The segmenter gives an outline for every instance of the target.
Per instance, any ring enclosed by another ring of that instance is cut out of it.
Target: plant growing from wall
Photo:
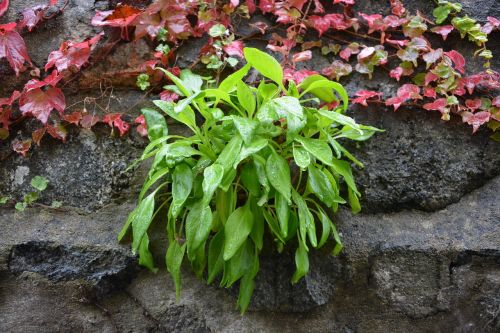
[[[138,205],[130,215],[119,236],[121,240],[128,229],[132,229],[132,250],[139,254],[139,263],[155,271],[155,267],[149,248],[148,230],[155,219],[165,222],[169,244],[166,256],[166,266],[175,281],[177,296],[180,292],[181,264],[187,259],[198,278],[206,277],[208,284],[220,278],[220,286],[230,287],[239,280],[238,306],[243,313],[248,306],[254,287],[254,279],[259,270],[259,254],[264,245],[264,232],[268,231],[280,252],[286,246],[295,246],[295,259],[296,269],[291,282],[297,283],[309,270],[308,252],[312,249],[321,247],[332,237],[335,243],[333,254],[337,254],[342,248],[341,240],[328,213],[337,211],[338,205],[346,203],[344,192],[354,214],[360,210],[359,195],[351,169],[351,163],[362,164],[340,144],[339,139],[361,141],[369,139],[379,129],[358,124],[351,118],[343,114],[348,104],[348,95],[342,86],[319,75],[310,76],[298,86],[290,80],[285,88],[282,66],[273,58],[258,49],[246,48],[244,53],[247,64],[221,82],[217,88],[203,88],[203,79],[187,70],[182,71],[179,78],[161,69],[175,84],[182,97],[177,103],[159,100],[153,101],[159,110],[143,109],[151,142],[146,148],[140,160],[153,159],[149,174],[140,193]],[[173,118],[187,127],[192,135],[184,136],[170,134],[164,116]],[[252,66],[271,82],[262,80],[256,88],[242,81]],[[337,108],[329,109],[332,103],[339,101]],[[197,114],[203,119],[201,125],[196,122]]]

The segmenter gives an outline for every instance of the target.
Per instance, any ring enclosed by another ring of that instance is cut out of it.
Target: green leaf
[[[0,196],[0,204],[6,204],[8,202],[9,198],[9,197],[4,196]]]
[[[254,95],[252,91],[244,82],[240,81],[237,84],[237,94],[238,100],[241,106],[246,110],[249,117],[253,117],[252,116],[255,110],[256,104],[255,96]]]
[[[37,200],[39,199],[39,192],[33,191],[31,191],[24,196],[23,200],[27,205],[31,204]]]
[[[202,199],[206,206],[211,200],[213,194],[221,182],[224,174],[224,168],[219,164],[213,164],[204,170],[204,177],[202,185],[204,195]]]
[[[221,285],[225,285],[226,287],[230,287],[239,279],[245,274],[249,272],[254,262],[254,249],[251,240],[247,239],[244,243],[230,260],[225,262],[224,273]]]
[[[249,64],[260,72],[264,76],[272,80],[280,86],[284,91],[283,82],[283,71],[281,66],[277,60],[273,57],[266,53],[255,48],[244,48],[243,52],[246,60]]]
[[[192,171],[190,166],[185,163],[181,163],[176,166],[172,175],[172,205],[171,203],[172,217],[174,219],[178,216],[183,205],[186,200],[191,192],[193,186],[194,178]]]
[[[212,227],[212,212],[209,206],[205,206],[203,202],[196,202],[191,208],[186,218],[186,223],[185,227],[186,235],[186,240],[188,256],[191,260],[194,256],[199,247],[205,242],[209,235],[210,231]]]
[[[278,238],[281,243],[285,242],[281,235],[281,232],[279,227],[278,222],[274,217],[268,210],[264,208],[262,211],[264,217],[272,233]]]
[[[168,135],[168,130],[166,122],[164,116],[155,110],[148,108],[142,108],[141,111],[146,121],[148,132],[148,136],[150,141],[154,140],[159,139]]]
[[[327,165],[332,165],[333,155],[330,147],[328,143],[324,141],[320,141],[319,139],[315,139],[300,137],[296,137],[295,140],[302,144],[305,150],[307,150],[311,155],[315,157],[322,162]]]
[[[299,239],[299,245],[296,251],[295,256],[296,271],[295,271],[291,280],[292,284],[296,284],[299,280],[307,274],[309,270],[309,261],[307,249],[305,245],[302,240],[301,242]]]
[[[297,192],[293,189],[292,195],[293,200],[297,206],[298,210],[299,224],[299,229],[300,237],[307,249],[306,242],[306,234],[308,237],[310,242],[313,247],[317,247],[317,243],[316,232],[315,228],[314,217],[310,211],[303,197]]]
[[[188,69],[183,69],[180,74],[180,79],[182,80],[184,87],[191,91],[193,93],[199,92],[200,91],[203,84],[203,81],[201,76],[193,73]]]
[[[166,263],[167,269],[170,273],[173,279],[175,285],[176,293],[176,297],[178,300],[180,296],[181,284],[181,271],[180,271],[185,252],[186,248],[186,242],[182,246],[176,241],[172,241],[174,242],[170,242],[166,255]]]
[[[253,212],[254,218],[253,227],[249,237],[253,240],[256,250],[261,251],[263,247],[264,229],[265,228],[263,215],[262,210],[257,204],[256,200],[252,197],[251,204],[251,211]]]
[[[196,125],[195,115],[192,109],[189,107],[184,108],[182,111],[178,112],[175,109],[175,105],[171,102],[164,101],[160,100],[154,100],[153,103],[169,116],[177,121],[182,123],[191,128],[194,128]]]
[[[235,161],[238,157],[240,153],[242,144],[242,138],[236,134],[228,143],[221,152],[215,163],[216,163],[222,166],[226,172],[233,167]]]
[[[343,247],[343,245],[342,243],[339,235],[334,224],[332,222],[331,226],[332,234],[336,243],[332,253],[333,256],[337,256],[341,251]]]
[[[147,234],[148,233],[146,233],[143,238],[139,247],[138,254],[139,252],[139,264],[143,266],[156,273],[159,269],[155,268],[153,257],[150,251],[149,250],[149,238]]]
[[[133,233],[132,252],[136,253],[144,236],[150,225],[154,211],[155,203],[155,199],[156,191],[154,191],[143,200],[139,204],[134,211],[133,218],[131,222],[132,226]]]
[[[258,138],[253,141],[248,145],[243,145],[239,156],[236,160],[233,166],[233,169],[237,167],[239,163],[248,157],[253,155],[260,151],[268,145],[268,140],[263,138]]]
[[[436,23],[439,24],[443,23],[447,18],[450,13],[451,13],[451,9],[447,6],[437,6],[433,11],[433,15],[436,19]]]
[[[237,306],[238,305],[242,315],[246,311],[250,303],[253,292],[255,286],[254,279],[259,269],[259,261],[258,256],[256,253],[253,257],[253,263],[249,270],[244,275],[240,281],[239,294],[237,302]]]
[[[322,87],[317,87],[309,90],[309,92],[315,96],[328,103],[329,103],[337,99],[335,95],[331,89],[326,89]],[[328,80],[328,79],[318,74],[314,74],[316,75],[311,75],[304,79],[298,88],[303,90],[307,90],[314,82]]]
[[[155,67],[155,69],[158,69],[162,71],[177,87],[184,96],[190,96],[191,94],[190,90],[185,86],[183,81],[179,78],[167,70],[163,68],[159,67]]]
[[[308,152],[301,146],[294,144],[293,147],[293,154],[295,163],[303,170],[304,170],[308,167],[311,162],[311,158],[309,152]]]
[[[254,120],[242,117],[232,115],[234,116],[230,116],[238,132],[246,145],[251,145],[254,139],[257,130],[260,123]]]
[[[254,163],[246,163],[242,168],[240,174],[240,180],[243,186],[247,189],[250,194],[256,198],[260,196],[260,185],[258,177]]]
[[[247,239],[252,229],[253,223],[253,214],[248,201],[245,205],[245,206],[237,208],[229,217],[224,227],[225,236],[224,253],[223,257],[226,262],[233,257],[238,250]]]
[[[301,93],[301,97],[307,93],[317,94],[319,90],[323,91],[327,90],[331,91],[333,89],[340,97],[343,103],[343,111],[347,110],[349,98],[347,92],[343,86],[339,83],[328,80],[318,80],[313,82]],[[324,92],[316,97],[321,98],[318,96],[323,96]]]
[[[270,100],[263,104],[257,113],[257,117],[263,124],[272,125],[276,121],[285,118],[287,122],[287,136],[298,133],[307,123],[303,108],[298,99],[290,96],[284,96]]]
[[[220,37],[224,35],[226,33],[227,29],[224,25],[220,24],[215,24],[210,28],[208,32],[211,37]]]
[[[278,86],[272,83],[267,84],[264,80],[259,84],[257,92],[258,91],[259,100],[261,104],[266,101],[276,97],[279,93],[279,89]]]
[[[331,207],[336,200],[337,202],[334,189],[325,173],[321,170],[317,168],[313,165],[310,165],[308,169],[308,184],[313,193],[323,202],[326,206]]]
[[[275,203],[276,213],[283,238],[286,238],[288,234],[288,225],[290,213],[290,208],[289,204],[286,199],[280,193],[276,193],[275,196]]]
[[[348,188],[348,195],[349,203],[351,207],[352,213],[355,214],[359,213],[361,210],[361,208],[357,194],[350,188]]]
[[[318,216],[322,225],[322,232],[319,243],[318,244],[318,248],[322,247],[326,242],[327,241],[331,231],[331,227],[332,223],[329,218],[323,210],[320,210]]]
[[[45,177],[39,176],[35,176],[31,181],[31,186],[41,192],[45,190],[46,189],[49,182]]]
[[[334,159],[332,163],[333,164],[333,168],[332,169],[339,174],[342,175],[348,187],[353,190],[356,195],[360,196],[360,194],[357,189],[356,186],[353,175],[352,174],[352,170],[348,162],[340,160]]]
[[[207,283],[211,284],[218,275],[222,272],[224,265],[223,255],[224,243],[224,232],[225,231],[221,230],[212,238],[209,245],[208,256],[208,272]]]
[[[327,118],[339,124],[348,126],[353,129],[357,130],[358,132],[363,133],[359,126],[355,121],[355,120],[350,117],[344,115],[334,111],[320,110],[318,110],[318,113]]]
[[[243,79],[247,74],[251,67],[251,65],[247,64],[237,71],[231,74],[222,81],[219,86],[219,89],[223,91],[228,93],[236,89],[237,83]]]
[[[292,185],[291,184],[290,173],[290,169],[288,164],[286,160],[281,156],[274,152],[269,155],[266,164],[266,174],[269,181],[272,186],[280,193],[281,193],[287,202],[290,203]]]
[[[15,208],[17,211],[24,212],[27,207],[27,204],[24,202],[18,202],[15,204]]]
[[[140,89],[144,91],[145,90],[150,86],[149,79],[149,75],[144,73],[141,74],[137,76],[136,84]]]

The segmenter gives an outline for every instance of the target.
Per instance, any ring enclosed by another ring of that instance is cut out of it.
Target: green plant
[[[39,199],[40,193],[44,191],[47,187],[49,183],[47,179],[41,176],[35,176],[31,181],[31,185],[35,190],[28,193],[23,197],[23,201],[15,203],[15,209],[22,212],[27,208],[27,206],[33,203]]]
[[[308,250],[324,246],[331,234],[336,244],[332,254],[338,254],[343,247],[335,226],[329,218],[328,209],[337,210],[339,204],[347,203],[342,197],[342,182],[346,184],[348,200],[354,214],[360,210],[359,196],[349,162],[340,158],[345,158],[358,165],[363,165],[342,146],[338,139],[367,140],[379,129],[358,124],[351,118],[342,114],[348,106],[348,95],[342,86],[319,75],[310,76],[297,86],[291,81],[284,87],[282,67],[274,58],[257,49],[247,48],[243,51],[248,64],[221,82],[218,88],[202,89],[203,79],[187,70],[182,71],[179,78],[162,69],[185,97],[176,103],[156,100],[155,104],[164,114],[152,109],[143,109],[151,142],[146,148],[140,160],[153,159],[152,165],[139,197],[139,204],[130,214],[119,236],[120,241],[131,225],[133,235],[132,250],[139,253],[139,263],[155,271],[149,245],[148,228],[158,214],[166,214],[166,230],[169,242],[166,258],[167,269],[172,274],[179,296],[181,264],[186,256],[197,276],[201,278],[208,267],[207,282],[211,283],[222,273],[221,286],[229,287],[240,280],[238,305],[242,312],[247,308],[254,288],[254,279],[259,269],[259,254],[263,247],[266,225],[280,252],[289,243],[297,244],[295,255],[296,271],[292,278],[294,284],[307,273],[309,268]],[[181,136],[168,133],[165,115],[187,126],[192,132],[192,136]],[[247,86],[242,80],[252,66],[272,82],[261,81],[258,87]],[[203,118],[201,126],[197,125],[195,112]],[[327,106],[341,103],[332,111]]]

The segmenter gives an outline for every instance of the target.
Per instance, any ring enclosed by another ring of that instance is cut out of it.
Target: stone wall
[[[0,192],[19,198],[27,192],[32,176],[43,175],[50,180],[49,188],[42,195],[41,203],[49,205],[53,200],[63,201],[63,207],[54,209],[36,206],[21,214],[10,207],[0,209],[0,332],[445,332],[498,332],[500,328],[500,145],[488,139],[488,131],[482,130],[475,134],[456,119],[446,123],[439,121],[439,114],[403,107],[395,113],[384,108],[353,108],[349,111],[358,121],[386,129],[367,142],[350,147],[366,166],[355,175],[363,193],[363,213],[354,216],[344,209],[335,218],[346,248],[339,257],[331,257],[325,250],[312,253],[310,273],[294,287],[289,283],[294,267],[292,254],[277,255],[270,250],[263,258],[253,301],[248,312],[242,317],[235,309],[236,291],[206,285],[191,274],[188,266],[184,268],[182,297],[176,302],[173,283],[163,267],[156,275],[138,267],[128,245],[116,243],[116,236],[133,205],[144,175],[144,168],[126,173],[125,168],[140,154],[144,141],[134,134],[123,138],[110,137],[108,128],[99,126],[93,131],[73,130],[66,145],[48,138],[26,158],[12,154],[4,143],[0,143]],[[133,86],[133,80],[117,79],[115,74],[139,63],[150,50],[147,42],[122,43],[102,62],[87,70],[66,93],[70,105],[91,96],[104,105],[110,101],[111,111],[137,115],[141,106],[149,104]],[[33,61],[41,67],[50,50],[56,49],[62,40],[82,38],[97,31],[89,23],[95,9],[103,10],[113,4],[106,1],[71,0],[64,13],[26,36]],[[372,81],[355,75],[344,83],[350,91],[365,88],[392,92],[396,87],[394,82],[376,75]],[[464,11],[482,21],[488,15],[500,17],[500,5],[494,0],[482,2],[463,0]],[[165,247],[162,226],[157,226],[158,232],[150,234],[157,263],[162,266]],[[9,70],[5,63],[0,62],[2,79],[1,95],[22,83]],[[194,40],[180,48],[178,64],[188,64],[195,57],[201,41]],[[387,1],[356,1],[369,13],[386,11]],[[7,20],[15,19],[19,11],[37,1],[12,1]],[[432,1],[407,1],[410,9],[432,10]],[[313,69],[331,61],[318,55],[304,66]],[[104,77],[112,83],[113,91],[103,91],[98,83]],[[473,50],[468,43],[452,41],[466,55]],[[499,54],[497,34],[491,36],[492,48]],[[241,34],[251,34],[246,21],[239,26]],[[477,69],[478,64],[471,58],[469,70]],[[500,71],[498,55],[492,67]],[[19,136],[33,124],[19,128]],[[262,16],[251,20],[269,20]]]

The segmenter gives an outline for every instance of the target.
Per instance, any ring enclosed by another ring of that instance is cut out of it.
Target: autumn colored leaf
[[[466,107],[472,112],[473,112],[479,108],[480,108],[482,103],[481,100],[482,99],[477,98],[475,99],[467,99],[465,102]]]
[[[7,24],[0,24],[0,58],[6,58],[12,68],[18,76],[21,71],[24,70],[24,63],[27,62],[31,64],[30,58],[27,52],[27,48],[23,39],[16,30],[16,23],[9,23]]]
[[[334,0],[333,4],[339,4],[339,3],[347,5],[354,5],[355,3],[355,1],[353,0]]]
[[[0,17],[8,10],[9,4],[9,0],[0,0]]]
[[[310,60],[312,57],[312,52],[309,50],[305,51],[304,51],[294,54],[292,57],[292,61],[295,63]]]
[[[345,30],[351,27],[352,25],[351,21],[347,19],[346,19],[345,15],[341,14],[333,13],[335,14],[328,14],[323,17],[328,20],[330,23],[331,28],[335,30]]]
[[[351,43],[345,48],[341,51],[340,50],[339,56],[343,59],[347,61],[349,61],[350,56],[354,54],[358,54],[360,52],[359,49],[359,44],[357,43]]]
[[[2,125],[2,129],[7,131],[8,132],[10,124],[11,124],[10,120],[11,110],[10,108],[0,108],[0,124]]]
[[[431,29],[431,31],[442,36],[443,40],[446,40],[448,35],[449,35],[454,28],[452,25],[446,25],[444,26],[437,26]]]
[[[441,58],[443,54],[443,50],[440,48],[438,49],[429,51],[429,52],[424,54],[422,57],[423,59],[426,63],[426,67],[427,69],[434,63],[439,59]]]
[[[402,67],[399,66],[389,72],[389,76],[392,78],[395,78],[398,82],[400,79],[400,78],[404,71]]]
[[[85,129],[90,129],[99,122],[100,122],[100,118],[98,117],[100,116],[87,114],[88,115],[83,115],[81,121],[80,120],[80,125]]]
[[[496,96],[492,101],[492,105],[496,107],[500,107],[500,95],[498,96]]]
[[[331,24],[329,19],[321,16],[313,15],[308,18],[308,20],[309,24],[315,29],[317,30],[320,36],[324,33],[329,29]]]
[[[365,90],[360,90],[355,93],[357,97],[352,100],[352,103],[364,105],[362,106],[368,106],[367,103],[367,99],[377,97],[377,99],[381,99],[380,98],[383,94],[382,92],[378,92]]]
[[[409,42],[409,40],[394,40],[387,37],[386,39],[385,37],[385,42],[390,43],[388,44],[396,45],[402,47],[407,46]]]
[[[422,96],[420,94],[420,88],[413,84],[404,84],[399,88],[397,92],[397,96],[389,98],[385,101],[386,106],[393,106],[395,112],[407,99],[422,99]]]
[[[267,13],[271,12],[275,9],[276,3],[275,5],[275,0],[260,0],[259,3],[259,8],[264,14]]]
[[[439,111],[442,113],[444,113],[447,105],[447,101],[446,98],[440,98],[433,101],[434,102],[424,104],[423,107],[426,110],[430,110]]]
[[[32,141],[31,139],[24,140],[20,140],[16,139],[12,142],[12,150],[20,154],[25,157],[26,157],[27,153],[31,147]]]
[[[63,120],[71,124],[78,126],[80,122],[82,119],[82,115],[80,111],[76,111],[70,114],[63,114],[61,118]]]
[[[334,60],[331,65],[327,67],[322,70],[322,74],[323,74],[330,78],[334,78],[338,81],[341,77],[349,75],[352,71],[352,66],[348,63],[344,62],[340,60]]]
[[[134,121],[135,124],[139,124],[138,125],[136,129],[137,132],[140,136],[145,137],[148,135],[147,126],[144,115],[139,115]]]
[[[406,12],[406,10],[403,4],[398,0],[390,0],[391,10],[392,13],[400,17],[404,16],[404,15]]]
[[[455,50],[452,50],[448,52],[443,53],[452,60],[454,64],[456,69],[461,73],[465,73],[465,68],[464,70],[465,63],[465,59],[459,52]]]
[[[53,125],[47,125],[47,133],[54,138],[61,141],[65,142],[67,137],[67,131],[65,127],[61,124],[57,123]]]
[[[47,129],[46,127],[43,127],[36,130],[32,133],[32,137],[33,143],[34,141],[36,145],[40,146],[41,140],[45,134]]]
[[[311,71],[306,69],[302,69],[297,71],[293,69],[289,68],[285,68],[284,71],[284,79],[289,81],[293,81],[297,84],[300,84],[303,80],[309,76],[316,74],[319,74],[315,71]]]
[[[462,120],[473,127],[473,134],[477,131],[480,126],[486,123],[490,120],[491,115],[488,111],[483,111],[475,113],[467,112],[467,111],[462,113]]]
[[[46,5],[38,5],[33,7],[24,9],[22,12],[23,18],[18,24],[17,30],[19,31],[25,27],[27,27],[28,31],[32,31],[39,23],[43,21],[45,10],[49,7]]]
[[[19,101],[20,110],[24,114],[31,114],[41,121],[44,124],[46,124],[52,110],[55,109],[62,115],[66,106],[65,97],[61,89],[54,87],[61,78],[55,70],[51,74],[42,81],[34,79],[30,80],[25,86]]]
[[[223,48],[227,55],[232,56],[236,56],[240,58],[244,58],[243,51],[244,45],[242,41],[234,41],[229,44],[225,46]]]
[[[378,14],[374,14],[370,15],[362,13],[358,13],[366,22],[367,20],[369,31],[368,29],[368,34],[370,34],[376,31],[385,31],[387,27],[387,25],[384,21],[382,15]]]
[[[21,94],[19,91],[15,90],[14,90],[9,98],[0,98],[0,106],[4,106],[6,105],[10,106],[19,98]]]
[[[99,34],[90,39],[79,43],[75,43],[70,41],[66,41],[61,44],[59,50],[53,51],[49,54],[48,61],[45,67],[46,71],[55,66],[59,72],[69,69],[73,67],[79,70],[89,59],[91,51],[91,47],[99,41],[102,35]]]
[[[424,87],[424,91],[423,95],[426,97],[434,98],[435,100],[436,96],[436,92],[434,88],[430,87]]]
[[[130,125],[121,119],[121,114],[117,113],[112,113],[104,116],[103,121],[103,122],[107,123],[111,128],[115,127],[119,130],[120,136],[122,136],[127,133],[130,127]]]
[[[118,5],[114,10],[102,11],[97,11],[95,15],[92,19],[91,24],[95,26],[106,26],[119,27],[121,28],[130,26],[132,23],[142,12],[140,9],[127,5]]]

